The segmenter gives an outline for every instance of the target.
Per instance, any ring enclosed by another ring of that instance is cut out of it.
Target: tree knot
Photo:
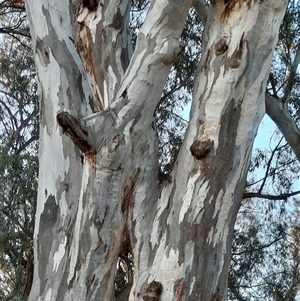
[[[224,53],[228,50],[228,46],[227,42],[225,38],[221,38],[215,45],[215,54],[218,56]]]
[[[213,143],[210,139],[206,139],[208,140],[195,140],[192,144],[190,148],[191,153],[195,159],[200,160],[204,159],[212,149]]]
[[[162,292],[163,288],[162,284],[156,281],[152,281],[152,282],[148,284],[148,285],[145,289],[139,296],[139,301],[160,301],[160,299]]]

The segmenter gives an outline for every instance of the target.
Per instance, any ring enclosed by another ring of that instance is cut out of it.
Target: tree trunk
[[[81,0],[72,4],[59,0],[26,1],[38,74],[41,112],[40,120],[40,170],[35,235],[35,266],[33,287],[29,300],[114,300],[114,286],[115,268],[119,254],[131,254],[134,264],[134,282],[128,300],[197,300],[214,301],[226,299],[227,276],[234,223],[242,198],[254,137],[265,110],[264,95],[273,51],[276,45],[279,26],[288,2],[283,0],[264,1],[250,0],[211,1],[208,13],[201,60],[196,74],[190,122],[176,165],[168,181],[163,181],[159,175],[157,136],[152,124],[154,111],[158,103],[171,66],[182,50],[178,41],[192,0],[153,0],[143,26],[138,35],[136,48],[133,53],[128,28],[130,1],[121,0],[103,1]]]

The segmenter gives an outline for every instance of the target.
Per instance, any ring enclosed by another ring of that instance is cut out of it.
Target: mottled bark
[[[132,48],[128,25],[129,17],[130,1],[126,0],[122,1],[118,0],[104,1],[86,1],[76,0],[73,8],[74,16],[74,25],[75,31],[74,38],[77,50],[83,61],[91,89],[95,106],[99,110],[107,109],[111,102],[116,99],[116,94],[119,90],[120,83],[125,71],[128,66],[132,52]]]
[[[194,86],[194,96],[189,127],[178,160],[178,164],[172,175],[172,184],[165,188],[162,193],[155,218],[157,231],[152,231],[150,241],[151,251],[144,251],[153,255],[144,269],[138,268],[148,275],[151,268],[150,276],[164,284],[164,297],[169,300],[184,290],[182,300],[221,300],[226,298],[227,273],[230,260],[230,249],[234,222],[242,197],[253,142],[259,124],[264,114],[264,93],[273,50],[277,42],[278,20],[283,17],[285,3],[279,1],[270,8],[270,3],[253,3],[249,6],[245,2],[224,14],[224,6],[221,2],[211,8],[206,27],[205,38],[205,50],[199,65]],[[196,141],[198,145],[212,145],[212,149],[202,158],[196,156],[192,150]],[[142,277],[143,272],[138,274]]]
[[[146,20],[138,35],[136,49],[132,55],[127,21],[130,1],[76,1],[74,5],[60,0],[40,0],[33,3],[27,2],[39,81],[41,100],[41,122],[39,190],[35,234],[35,267],[33,288],[29,300],[114,300],[114,277],[117,258],[121,252],[131,254],[134,262],[134,281],[129,300],[202,300],[213,301],[226,300],[227,271],[230,260],[230,248],[234,223],[244,190],[246,174],[256,131],[264,112],[264,93],[272,55],[277,39],[277,32],[288,1],[211,1],[214,5],[207,8],[208,12],[202,57],[196,74],[190,124],[175,167],[169,182],[160,182],[156,133],[152,126],[154,111],[158,103],[171,66],[181,51],[179,39],[192,0],[152,1]]]

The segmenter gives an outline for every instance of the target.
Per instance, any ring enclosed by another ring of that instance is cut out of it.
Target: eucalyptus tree
[[[24,1],[6,0],[0,2],[0,32],[1,36],[0,53],[0,177],[0,217],[1,221],[0,230],[0,299],[5,301],[10,300],[27,300],[31,287],[33,275],[33,255],[32,244],[37,186],[37,175],[38,165],[37,154],[38,132],[38,108],[37,85],[35,79],[36,74],[34,66],[33,55],[30,44],[29,31]]]
[[[231,256],[230,251],[235,220],[243,197],[254,138],[259,124],[265,112],[265,100],[273,99],[266,91],[272,57],[277,42],[279,30],[288,2],[283,0],[262,1],[252,0],[177,1],[151,0],[146,19],[134,40],[129,29],[130,1],[101,1],[78,0],[71,2],[52,0],[26,1],[39,84],[41,114],[40,121],[39,185],[35,231],[35,268],[33,286],[29,300],[114,300],[114,280],[118,257],[132,258],[134,272],[129,297],[121,294],[123,300],[225,300],[227,296],[227,274]],[[194,78],[192,104],[189,124],[176,159],[167,177],[163,176],[159,166],[158,140],[153,117],[172,66],[184,51],[179,40],[192,5],[205,25],[201,56]],[[280,128],[299,159],[299,151],[295,142],[299,135],[299,131],[288,110],[283,111],[282,102],[276,98],[267,104],[267,109]],[[285,131],[288,125],[293,131]]]
[[[300,56],[299,32],[300,26],[300,6],[299,1],[290,1],[279,31],[279,40],[273,56],[273,60],[266,91],[267,109],[268,114],[281,130],[281,135],[277,129],[273,134],[268,147],[254,150],[248,173],[246,188],[244,194],[243,206],[241,207],[235,229],[232,253],[232,260],[229,275],[229,284],[230,300],[299,300],[299,267],[298,246],[293,241],[299,227],[299,178],[300,166],[297,151],[298,130],[299,122],[300,73],[298,68]],[[279,105],[280,109],[274,114]]]

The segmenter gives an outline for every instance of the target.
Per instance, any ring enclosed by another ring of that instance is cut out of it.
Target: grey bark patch
[[[58,216],[59,208],[53,195],[50,195],[46,201],[43,212],[40,218],[39,233],[37,237],[37,242],[39,250],[38,255],[38,262],[48,262],[52,256],[50,256],[51,248],[46,247],[50,242],[54,240],[54,235],[53,230],[57,220]],[[45,264],[39,264],[39,275],[40,279],[46,279],[46,273]],[[44,291],[44,286],[46,282],[42,281],[41,287],[41,291]]]
[[[81,106],[85,98],[83,94],[82,82],[78,82],[78,78],[82,78],[81,76],[81,72],[78,67],[78,65],[71,54],[68,46],[65,40],[60,41],[56,31],[53,26],[51,22],[51,17],[49,11],[43,5],[42,11],[47,21],[46,21],[49,31],[49,35],[45,36],[40,42],[44,48],[48,47],[50,49],[54,59],[61,68],[65,70],[65,73],[67,77],[67,81],[69,86],[68,93],[71,97],[71,101],[68,102],[70,111],[75,112],[81,112],[82,107]],[[63,99],[59,99],[59,106],[64,107],[65,100]],[[47,126],[53,130],[53,124],[48,121]],[[49,106],[50,101],[48,101],[46,106]],[[48,100],[46,96],[45,101]]]
[[[80,238],[80,242],[79,246],[80,254],[79,256],[81,256],[80,260],[85,260],[90,249],[92,242],[91,234],[90,233],[90,229],[92,225],[92,221],[90,220],[89,220],[84,224]]]
[[[227,178],[231,175],[232,170],[236,168],[238,161],[240,157],[240,152],[239,147],[235,145],[236,142],[237,130],[241,115],[241,109],[240,104],[242,100],[238,101],[231,99],[228,103],[223,114],[221,118],[220,124],[221,124],[219,135],[219,142],[218,146],[215,150],[214,156],[206,159],[207,163],[206,169],[203,165],[203,176],[210,180],[210,191],[213,195],[217,194],[220,190],[224,189],[226,191],[225,183],[222,179]],[[219,165],[219,162],[226,162],[226,164]]]
[[[114,16],[113,19],[112,27],[117,30],[122,28],[124,23],[123,22],[122,13],[121,15],[120,8],[118,8],[117,11]]]
[[[40,62],[42,63],[44,67],[48,67],[47,66],[50,62],[50,51],[49,47],[46,47],[42,40],[38,38],[37,38],[36,42],[36,46],[35,48],[36,52],[40,58]]]
[[[130,60],[128,56],[128,52],[127,48],[125,48],[123,47],[121,51],[121,61],[123,72],[124,70],[124,73],[127,68],[130,62]]]
[[[61,279],[62,279],[59,285],[58,290],[57,296],[57,300],[63,300],[66,293],[72,286],[68,284],[69,266],[64,270],[63,276],[64,275]]]

